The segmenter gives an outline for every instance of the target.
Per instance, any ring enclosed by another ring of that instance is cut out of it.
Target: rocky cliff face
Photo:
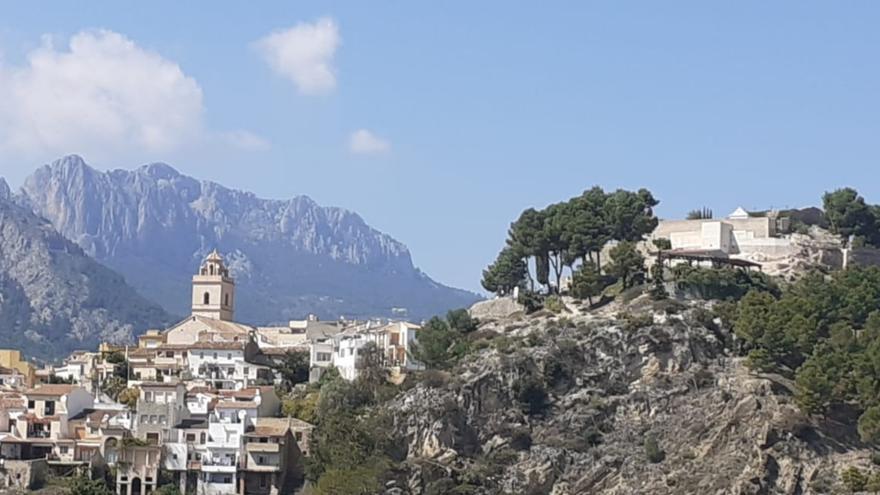
[[[358,215],[342,209],[321,207],[304,195],[285,201],[260,199],[252,194],[184,176],[166,164],[151,164],[132,171],[119,170],[103,173],[89,167],[78,156],[69,156],[39,169],[24,183],[21,201],[52,222],[60,232],[84,248],[87,253],[123,274],[135,288],[175,313],[184,314],[189,310],[190,279],[202,257],[216,246],[226,257],[238,286],[237,319],[256,323],[282,321],[315,313],[324,317],[392,315],[392,308],[406,308],[411,317],[418,318],[470,304],[476,299],[476,295],[440,285],[413,267],[409,252],[401,243],[369,227]]]
[[[406,471],[393,493],[462,493],[559,495],[597,493],[707,494],[836,493],[842,489],[839,473],[847,466],[871,467],[870,450],[858,440],[854,422],[837,423],[805,417],[792,402],[790,381],[775,375],[754,375],[728,352],[729,333],[695,307],[674,308],[673,314],[652,307],[649,301],[639,300],[624,309],[629,318],[617,318],[618,306],[596,314],[569,314],[562,316],[512,317],[483,324],[479,332],[493,343],[444,376],[427,379],[385,406],[407,451]],[[656,440],[657,450],[649,457],[645,444],[648,438]]]
[[[80,247],[61,236],[48,221],[13,203],[5,182],[0,179],[0,348],[15,348],[23,350],[28,356],[51,358],[62,356],[74,349],[94,349],[100,341],[131,341],[132,335],[149,327],[164,326],[174,320],[161,307],[148,301],[127,285],[121,276],[87,256]]]

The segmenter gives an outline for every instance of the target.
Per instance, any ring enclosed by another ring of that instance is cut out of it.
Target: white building
[[[724,219],[665,220],[660,221],[650,238],[655,239],[665,238],[669,240],[673,250],[713,252],[725,256],[748,255],[754,253],[760,253],[768,255],[787,254],[791,248],[790,240],[779,234],[788,229],[788,218],[780,218],[773,212],[758,216],[752,216],[742,208],[738,208]]]
[[[201,463],[201,474],[198,481],[199,492],[207,495],[236,494],[242,478],[238,470],[243,467],[242,456],[245,439],[245,433],[255,427],[258,417],[276,417],[280,408],[280,402],[272,387],[259,387],[224,394],[214,407],[213,411],[208,416],[208,437]]]
[[[379,352],[381,361],[393,374],[422,369],[422,365],[411,358],[410,351],[417,341],[418,325],[406,322],[394,322],[385,324],[370,322],[347,329],[337,334],[310,343],[310,381],[317,381],[325,370],[334,366],[344,379],[353,380],[358,377],[360,361],[364,347],[371,343],[375,344]]]

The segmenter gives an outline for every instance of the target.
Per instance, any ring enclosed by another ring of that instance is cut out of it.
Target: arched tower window
[[[210,304],[210,296],[209,292],[205,292],[203,296],[203,304],[207,305]]]
[[[213,264],[211,264],[210,266],[209,264],[210,275],[214,275],[215,268]]]

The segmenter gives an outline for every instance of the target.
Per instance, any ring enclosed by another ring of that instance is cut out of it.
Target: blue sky
[[[169,2],[11,3],[4,6],[0,29],[0,171],[15,187],[34,167],[67,153],[79,153],[98,168],[130,168],[147,162],[166,161],[186,173],[277,199],[305,193],[323,204],[348,207],[410,247],[416,264],[443,283],[478,290],[480,273],[503,243],[507,225],[523,209],[567,198],[597,183],[609,189],[649,187],[661,201],[660,216],[676,217],[704,204],[722,215],[738,205],[755,208],[815,205],[824,191],[843,185],[856,186],[868,199],[879,203],[880,91],[880,4],[873,2],[608,2]]]

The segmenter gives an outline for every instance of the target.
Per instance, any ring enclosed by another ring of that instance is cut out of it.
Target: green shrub
[[[551,312],[555,314],[559,314],[567,310],[564,303],[560,297],[555,295],[553,295],[546,298],[544,302],[544,308]]]
[[[661,463],[665,458],[666,454],[660,447],[656,437],[652,435],[648,435],[644,441],[644,448],[647,460],[652,463]]]
[[[864,491],[868,482],[868,477],[860,470],[856,467],[852,466],[841,472],[841,479],[848,490],[852,493]]]
[[[771,372],[776,370],[776,363],[771,354],[765,348],[759,348],[750,350],[746,358],[745,365],[751,370],[759,372]]]
[[[751,272],[741,269],[727,267],[719,268],[708,268],[679,264],[672,268],[676,289],[701,299],[712,300],[740,299],[750,290],[755,289],[775,294],[779,294],[779,289],[769,277],[759,272]]]
[[[622,312],[617,314],[617,318],[621,323],[621,328],[626,331],[631,332],[647,327],[653,324],[653,315],[650,313],[646,313],[635,315],[628,312]]]

